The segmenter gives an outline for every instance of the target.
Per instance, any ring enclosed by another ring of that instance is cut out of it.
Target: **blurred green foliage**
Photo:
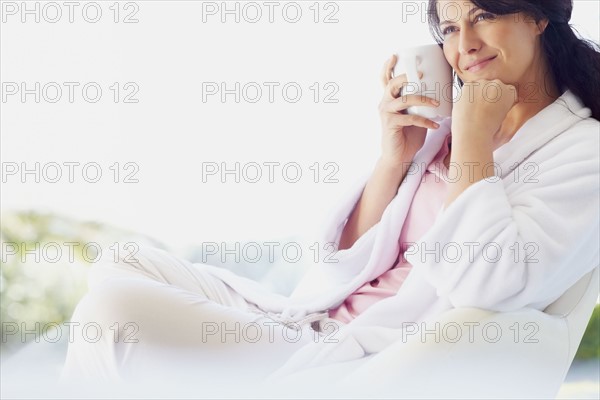
[[[24,212],[2,212],[0,219],[0,243],[2,251],[0,259],[0,321],[2,321],[2,335],[1,350],[9,353],[16,350],[26,342],[36,339],[36,335],[5,334],[4,329],[9,325],[18,324],[20,330],[33,330],[42,331],[46,327],[68,321],[77,303],[87,290],[87,273],[92,264],[99,261],[97,248],[110,251],[111,244],[132,242],[137,244],[165,248],[162,244],[142,235],[132,233],[94,222],[82,222],[50,214],[22,211]]]
[[[592,315],[585,332],[581,343],[574,358],[581,359],[600,358],[600,305],[596,305],[593,311]]]

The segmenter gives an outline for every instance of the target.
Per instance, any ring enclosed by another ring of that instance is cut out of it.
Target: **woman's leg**
[[[309,342],[323,339],[306,325],[297,331],[261,315],[247,310],[250,304],[223,282],[202,270],[201,265],[189,263],[158,249],[144,249],[135,256],[140,262],[107,262],[94,266],[90,274],[90,289],[77,306],[71,321],[74,333],[68,351],[62,381],[138,381],[153,382],[151,377],[165,379],[166,375],[173,379],[188,376],[212,385],[228,382],[235,376],[238,383],[259,381],[280,366],[298,349]]]

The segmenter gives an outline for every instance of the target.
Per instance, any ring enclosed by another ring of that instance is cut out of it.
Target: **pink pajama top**
[[[404,258],[404,253],[411,243],[417,242],[433,224],[438,213],[441,209],[446,196],[448,171],[443,161],[450,150],[451,134],[448,134],[442,147],[427,168],[415,194],[402,229],[399,241],[399,256],[392,267],[374,280],[366,283],[354,292],[338,307],[329,311],[329,317],[348,323],[357,316],[379,300],[395,295],[406,278],[412,267]]]

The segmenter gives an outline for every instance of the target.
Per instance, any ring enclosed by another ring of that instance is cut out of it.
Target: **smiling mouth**
[[[467,69],[467,71],[472,72],[476,72],[484,68],[498,56],[496,56],[494,57],[489,59],[478,64]]]

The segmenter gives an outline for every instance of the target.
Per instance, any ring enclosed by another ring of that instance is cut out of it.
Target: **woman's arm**
[[[444,210],[472,185],[484,179],[491,177],[495,174],[493,153],[494,149],[494,136],[498,134],[505,122],[510,119],[508,115],[515,110],[518,100],[514,86],[505,84],[499,80],[490,81],[481,80],[473,82],[466,82],[463,87],[464,91],[473,95],[461,97],[454,106],[452,112],[452,141],[451,164],[458,169],[458,180],[451,183],[444,203]],[[489,100],[484,90],[485,85],[495,85],[500,93],[494,102]]]
[[[396,54],[384,64],[382,75],[382,81],[385,88],[383,98],[378,107],[382,125],[382,154],[378,161],[372,174],[365,187],[360,199],[350,215],[342,233],[338,250],[344,250],[350,248],[366,231],[379,222],[384,211],[395,195],[408,170],[417,151],[423,146],[428,129],[435,129],[440,128],[438,124],[424,117],[407,114],[406,109],[412,106],[435,107],[439,105],[434,99],[419,95],[400,95],[404,86],[408,85],[408,79],[406,73],[393,78],[393,72],[397,59]],[[419,70],[419,77],[423,76]]]
[[[396,194],[400,185],[404,178],[407,172],[411,162],[393,163],[388,162],[381,157],[377,162],[374,171],[367,183],[359,201],[350,216],[345,226],[340,239],[339,250],[344,250],[350,248],[358,239],[361,236],[373,226],[379,222],[384,211]]]
[[[483,179],[471,185],[442,212],[433,225],[407,252],[405,258],[436,290],[439,296],[446,297],[456,307],[473,307],[498,311],[506,311],[533,306],[542,308],[548,305],[586,273],[598,264],[598,253],[600,202],[598,154],[599,150],[598,122],[589,120],[581,122],[534,151],[513,171],[507,172],[507,167],[520,160],[505,152],[498,164],[504,167],[501,178]],[[535,135],[550,137],[553,132],[541,132],[537,129],[529,129],[511,146],[521,158],[529,153],[521,150],[522,146],[533,146],[528,136]],[[566,113],[559,114],[568,124],[580,117]],[[550,128],[560,124],[555,121],[548,121]]]

